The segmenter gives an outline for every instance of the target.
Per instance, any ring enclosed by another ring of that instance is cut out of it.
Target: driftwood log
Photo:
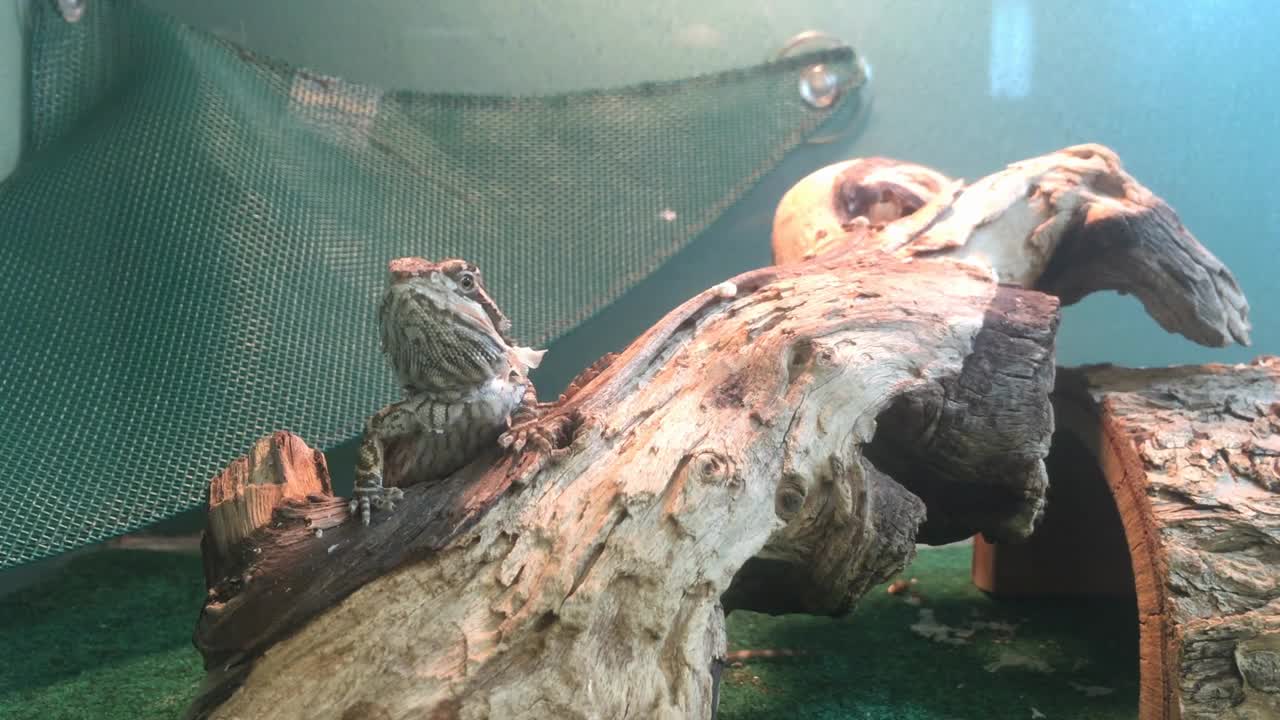
[[[1101,366],[1061,372],[1054,399],[1060,431],[1078,439],[1085,452],[1064,474],[1051,477],[1055,487],[1071,487],[1097,467],[1115,503],[1047,512],[1052,539],[1011,547],[979,546],[975,561],[979,584],[1001,593],[1012,584],[1060,594],[1068,589],[1043,579],[1035,568],[1058,565],[1067,541],[1093,533],[1098,512],[1118,511],[1120,538],[1102,557],[1130,560],[1139,616],[1141,675],[1141,719],[1236,720],[1280,717],[1280,358],[1265,357],[1245,366],[1216,365],[1139,370]],[[1078,573],[1085,586],[1115,586],[1118,575],[1108,569],[1081,567]]]
[[[918,541],[941,542],[978,533],[1010,542],[1030,536],[1044,508],[1058,301],[1039,284],[1075,297],[1102,282],[1135,292],[1166,327],[1212,345],[1247,339],[1246,305],[1226,270],[1148,193],[1133,200],[1112,191],[1146,192],[1126,175],[1071,171],[1085,153],[1075,148],[1040,160],[1060,172],[1042,210],[1061,222],[1055,245],[1044,227],[1024,222],[1029,194],[995,189],[924,194],[914,212],[892,181],[801,182],[779,209],[774,246],[800,249],[793,261],[740,275],[683,303],[563,399],[539,423],[564,432],[556,454],[490,452],[441,483],[407,487],[404,502],[363,528],[330,493],[322,457],[286,433],[262,440],[248,461],[212,481],[205,559],[210,594],[194,635],[209,674],[189,716],[225,718],[696,718],[713,714],[727,609],[845,613],[861,595],[906,565]],[[1036,282],[1016,286],[993,264],[955,255],[994,225],[1016,240],[1000,261],[1031,248],[1042,255]],[[848,218],[816,239],[797,219],[819,216],[837,200]],[[1097,279],[1093,264],[1108,253],[1133,255],[1135,264]],[[985,215],[941,222],[978,195],[989,196]],[[1144,274],[1164,262],[1185,270],[1172,282]],[[889,199],[864,208],[843,201],[875,192]],[[1114,157],[1098,148],[1082,161],[1104,165]],[[1015,165],[1004,173],[1043,184]],[[1099,182],[1109,194],[1090,200]],[[801,249],[818,239],[822,252]]]
[[[851,243],[881,249],[907,260],[952,258],[990,270],[997,281],[1044,291],[1070,306],[1092,292],[1108,290],[1135,295],[1163,329],[1210,347],[1249,343],[1248,302],[1230,271],[1183,226],[1173,209],[1124,171],[1116,154],[1102,145],[1075,146],[1017,163],[968,185],[924,167],[882,158],[859,159],[831,165],[805,178],[785,195],[775,215],[773,246],[776,263],[796,262]]]

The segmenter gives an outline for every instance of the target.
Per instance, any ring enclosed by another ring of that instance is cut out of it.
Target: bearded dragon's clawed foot
[[[548,414],[544,411],[538,413],[537,417],[520,422],[513,422],[511,429],[499,437],[499,445],[517,455],[529,450],[536,453],[542,461],[559,458],[567,453],[577,428],[582,424],[580,414],[575,411],[564,413]]]
[[[397,487],[386,488],[379,486],[373,487],[357,487],[353,493],[354,497],[349,504],[349,511],[352,515],[359,512],[363,524],[367,526],[370,522],[372,508],[389,512],[394,510],[395,502],[403,499],[404,494],[402,489]]]

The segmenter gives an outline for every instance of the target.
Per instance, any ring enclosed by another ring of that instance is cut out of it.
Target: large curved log
[[[1002,466],[1000,509],[967,507],[947,513],[957,531],[1025,537],[1033,528],[1043,500],[1056,303],[1041,294],[1000,286],[957,262],[913,266],[877,253],[851,253],[805,264],[751,272],[689,300],[642,337],[544,420],[572,425],[574,442],[552,462],[531,454],[483,457],[444,483],[407,488],[404,502],[366,528],[346,519],[341,501],[317,494],[283,503],[269,521],[237,542],[230,561],[210,552],[206,562],[235,569],[214,582],[195,637],[210,674],[192,717],[239,717],[709,717],[713,704],[715,661],[725,650],[721,597],[735,607],[842,612],[863,592],[905,566],[926,507],[912,492],[911,465],[896,479],[875,468],[864,451],[908,422],[926,424],[919,445],[945,444],[952,457]],[[1011,435],[999,422],[949,423],[932,401],[896,410],[905,420],[877,421],[904,398],[947,398],[953,406],[995,398],[1013,400],[999,414],[1019,430]],[[241,498],[221,485],[243,483],[243,474],[228,473],[214,482],[218,497]]]
[[[207,682],[189,715],[200,718],[707,717],[712,712],[727,609],[840,613],[910,560],[916,541],[942,542],[979,533],[996,540],[1023,540],[1035,530],[1045,504],[1058,300],[1031,287],[1084,287],[1059,254],[1106,245],[1115,228],[1063,199],[1085,194],[1100,177],[1073,164],[1098,158],[1075,150],[1061,157],[1058,199],[1035,211],[1066,219],[1060,232],[1028,224],[1026,198],[993,181],[980,193],[923,168],[878,159],[872,173],[798,185],[780,207],[774,242],[786,264],[747,273],[689,299],[556,405],[540,423],[566,436],[555,454],[490,452],[441,483],[407,487],[404,502],[366,528],[347,519],[344,501],[329,496],[321,462],[278,464],[279,474],[230,471],[213,482],[206,559],[211,591],[194,638],[206,661]],[[1144,287],[1144,301],[1193,311],[1165,314],[1174,329],[1205,340],[1247,339],[1247,308],[1224,269]],[[1208,256],[1189,234],[1169,238],[1165,224],[1130,222],[1128,244],[1157,266],[1163,254],[1185,254],[1206,269]],[[1002,227],[1003,256],[965,254],[993,229]],[[795,257],[785,258],[788,222],[806,214]],[[821,208],[844,202],[840,224],[822,226]],[[280,499],[270,514],[239,506],[269,497]],[[211,521],[215,511],[222,517],[247,518],[222,531]],[[307,457],[297,437],[269,440]],[[1039,270],[1014,277],[1007,273],[1030,262]],[[249,491],[247,483],[286,486]]]

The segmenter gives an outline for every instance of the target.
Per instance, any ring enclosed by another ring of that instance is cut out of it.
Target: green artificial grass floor
[[[1138,635],[1136,606],[1133,601],[996,602],[970,584],[971,545],[932,549],[922,548],[902,579],[915,578],[916,600],[909,593],[889,594],[884,585],[870,592],[850,616],[839,619],[733,613],[728,622],[730,649],[783,648],[807,652],[804,656],[754,660],[726,670],[720,712],[722,720],[774,720],[785,718],[836,720],[1131,720],[1138,715]]]
[[[1134,718],[1137,705],[1137,627],[1133,603],[1097,602],[1014,604],[993,602],[969,583],[970,547],[954,546],[923,550],[903,578],[916,578],[915,593],[888,594],[884,585],[870,593],[851,616],[837,620],[799,616],[775,617],[736,612],[729,619],[730,649],[787,649],[803,655],[749,660],[725,670],[719,717],[723,720],[821,719],[826,720],[1033,720]],[[191,554],[108,549],[75,559],[55,577],[0,599],[0,717],[7,720],[168,719],[179,717],[201,680],[201,663],[189,640],[204,593],[199,558]]]

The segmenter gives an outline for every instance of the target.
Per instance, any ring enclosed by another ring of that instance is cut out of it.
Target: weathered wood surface
[[[983,507],[951,512],[950,527],[1017,537],[1030,533],[1044,490],[1043,454],[1047,451],[1055,302],[1042,295],[998,285],[956,263],[914,267],[874,254],[855,254],[788,268],[757,271],[734,279],[735,292],[707,291],[673,312],[553,414],[581,418],[568,454],[539,469],[532,456],[483,459],[444,484],[408,487],[404,503],[366,528],[342,519],[339,500],[290,505],[249,540],[247,578],[216,584],[196,638],[213,672],[198,717],[342,717],[346,713],[374,717],[708,717],[712,705],[712,660],[724,654],[722,596],[737,576],[741,589],[782,574],[790,580],[758,604],[834,613],[908,562],[925,508],[905,478],[894,479],[875,469],[862,452],[877,434],[877,417],[902,398],[913,399],[900,415],[916,423],[941,414],[942,387],[959,379],[998,396],[1026,398],[1004,414],[1020,432],[1002,439],[989,423],[940,428],[938,433],[978,462],[1006,466],[998,487],[974,489],[1002,499],[1000,514]],[[738,606],[758,607],[751,593],[730,593]]]
[[[190,716],[225,718],[709,717],[713,707],[717,659],[723,657],[725,609],[839,613],[910,560],[916,541],[939,542],[980,533],[1006,541],[1028,537],[1042,512],[1047,478],[1043,462],[1054,425],[1049,399],[1058,303],[1051,295],[1002,283],[992,267],[934,249],[913,254],[884,237],[917,237],[921,213],[930,213],[928,245],[958,248],[1000,222],[1000,211],[937,228],[944,216],[928,172],[910,173],[916,186],[861,210],[808,259],[742,274],[675,309],[538,422],[562,436],[557,454],[492,452],[440,483],[407,487],[404,502],[366,528],[347,519],[344,502],[323,493],[283,502],[264,524],[206,560],[227,571],[212,584],[195,636],[210,674]],[[1232,286],[1211,273],[1165,289],[1197,296],[1160,301],[1194,311],[1177,317],[1176,328],[1208,338],[1206,327],[1247,328],[1246,307],[1227,292]],[[1138,223],[1131,231],[1153,259],[1178,250],[1161,244],[1158,225]],[[798,218],[797,197],[830,204],[832,195],[799,192],[778,211]],[[1085,247],[1103,226],[1086,224],[1075,231]],[[1010,216],[1023,215],[1024,206],[996,198]],[[839,191],[868,195],[847,182]]]
[[[1248,365],[1215,365],[1135,370],[1104,366],[1062,371],[1055,404],[1060,425],[1088,443],[1106,477],[1125,527],[1136,584],[1140,629],[1141,677],[1141,719],[1244,720],[1280,717],[1280,358],[1264,357]]]
[[[1183,226],[1173,209],[1124,170],[1116,154],[1105,146],[1088,143],[1019,162],[968,185],[921,166],[882,158],[858,159],[831,165],[803,179],[785,195],[774,218],[773,246],[776,263],[795,262],[850,243],[879,248],[906,259],[954,258],[989,270],[999,281],[1056,295],[1065,307],[1095,291],[1111,290],[1136,296],[1161,327],[1206,346],[1249,345],[1248,304],[1232,273]]]
[[[1088,604],[1100,600],[1132,603],[1137,595],[1124,527],[1107,482],[1092,453],[1079,438],[1060,426],[1055,431],[1046,464],[1050,479],[1044,518],[1030,538],[1020,543],[993,543],[980,536],[972,539],[971,578],[975,586],[994,597],[1006,600],[1047,599]]]
[[[361,585],[440,548],[466,529],[509,488],[508,465],[481,478],[479,474],[493,463],[496,453],[484,456],[438,485],[411,488],[393,517],[402,522],[376,523],[367,529],[348,515],[347,499],[334,497],[322,453],[308,449],[300,437],[280,432],[259,441],[249,453],[249,458],[286,454],[295,458],[312,453],[322,460],[309,465],[296,462],[262,463],[258,472],[244,472],[245,458],[236,462],[210,483],[209,526],[202,544],[208,595],[193,638],[205,661],[207,678],[189,714],[195,717],[237,717],[210,712],[243,682],[257,657],[273,643],[329,609]],[[256,504],[254,486],[278,486],[268,491],[283,498],[268,517],[252,513],[261,523],[251,531],[233,524],[239,538],[225,554],[217,549],[227,543],[215,539],[224,526],[215,519],[222,515],[247,516],[244,510],[231,511],[220,497],[236,504]],[[308,701],[290,706],[281,717],[327,717],[332,708]],[[340,667],[317,672],[342,674]]]
[[[233,462],[220,476],[209,484],[207,522],[209,529],[201,538],[206,585],[211,588],[241,564],[235,554],[244,549],[243,540],[270,521],[277,508],[283,504],[303,501],[310,497],[331,496],[333,492],[324,455],[308,447],[301,439],[287,433],[279,432],[257,442],[247,455]]]

